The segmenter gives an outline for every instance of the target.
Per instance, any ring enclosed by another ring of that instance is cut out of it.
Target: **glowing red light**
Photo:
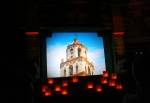
[[[73,83],[77,83],[78,81],[78,77],[72,77],[72,81]]]
[[[116,87],[117,90],[122,90],[123,88],[122,84],[117,84]]]
[[[48,80],[48,84],[53,84],[54,83],[54,79],[50,79],[50,77]]]
[[[50,91],[46,91],[45,94],[45,96],[51,96],[52,94],[52,92]]]
[[[106,78],[102,77],[101,80],[102,85],[103,84],[107,84],[108,82]]]
[[[110,80],[109,82],[109,86],[113,87],[116,86],[116,82],[114,80]]]
[[[57,85],[56,87],[55,85],[55,91],[58,91],[56,92],[61,91],[61,87]]]
[[[66,90],[62,90],[62,95],[67,95],[68,93],[68,91]]]
[[[91,89],[95,86],[94,85],[92,82],[88,82],[87,84],[87,88],[90,89]]]
[[[113,36],[123,36],[124,34],[124,32],[115,32],[114,31]]]
[[[111,79],[116,80],[117,78],[117,74],[116,73],[112,73],[111,78]]]
[[[98,85],[96,87],[96,91],[98,92],[102,92],[102,86]]]
[[[63,88],[64,87],[68,86],[68,82],[67,81],[63,81],[62,84]]]
[[[26,35],[31,36],[38,36],[39,34],[39,32],[25,32]]]
[[[103,71],[103,77],[107,77],[105,78],[109,77],[109,72],[107,71]]]
[[[49,88],[45,85],[43,85],[42,88],[42,92],[47,92],[45,91]]]

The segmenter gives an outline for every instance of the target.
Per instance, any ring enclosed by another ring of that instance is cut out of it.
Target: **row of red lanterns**
[[[68,95],[68,91],[65,87],[69,86],[68,85],[68,81],[67,80],[63,80],[61,85],[55,85],[54,90],[54,92],[59,92],[63,95]],[[47,85],[43,85],[42,88],[42,92],[43,92],[45,96],[51,96],[52,94],[52,90],[50,90],[48,85],[53,85],[55,82],[53,78],[49,78],[47,82],[49,84]],[[78,77],[73,77],[72,79],[72,83],[77,83],[78,81]],[[64,90],[64,88],[65,88],[65,89]]]
[[[103,84],[107,84],[111,87],[116,87],[117,90],[122,90],[123,88],[122,84],[117,82],[118,77],[117,74],[118,73],[113,73],[110,75],[108,71],[103,71],[103,74],[101,80],[102,85]],[[109,78],[109,82],[108,80]]]
[[[43,85],[42,88],[42,92],[43,92],[45,96],[52,96],[53,92],[58,92],[63,95],[68,95],[68,90],[66,88],[62,88],[60,85],[56,85],[54,89],[54,91],[51,91],[53,90],[46,85]]]
[[[52,96],[53,94],[54,93],[50,90],[46,90],[48,91],[44,92],[44,96]],[[61,93],[63,95],[68,95],[68,90],[64,89],[66,90],[62,90]]]
[[[110,75],[108,71],[103,71],[103,75],[102,76],[106,78],[111,77],[109,78],[115,80],[119,78],[117,78],[117,73],[113,73]]]
[[[54,90],[56,91],[54,92],[59,92],[63,95],[68,95],[68,90],[66,89],[62,89],[60,85],[56,85]],[[51,96],[52,94],[52,92],[48,87],[46,88],[43,87],[43,91],[42,89],[43,93],[45,93],[45,96]],[[123,88],[121,84],[116,84],[116,85],[112,83],[110,83],[109,86],[116,87],[117,90],[122,90]],[[96,92],[102,92],[103,90],[102,86],[100,85],[96,85],[95,88]],[[87,85],[87,89],[93,89],[94,87],[94,86],[93,82],[88,82]]]
[[[118,90],[122,90],[123,88],[122,84],[120,83],[116,83],[118,82],[112,81],[110,80],[108,84],[108,86],[113,87],[114,87]],[[89,82],[87,85],[87,88],[90,89],[94,88],[94,86],[93,82]],[[103,86],[100,85],[95,87],[97,88],[98,87],[99,88]]]
[[[116,73],[112,73],[111,76],[108,71],[103,71],[103,74],[101,78],[100,77],[100,81],[102,85],[100,85],[96,85],[95,88],[96,92],[101,92],[103,91],[102,84],[103,85],[106,84],[110,87],[113,87],[118,90],[122,90],[123,88],[122,84],[118,83],[117,80],[118,78]],[[56,85],[54,89],[55,92],[61,92],[62,95],[68,95],[68,90],[66,89],[62,89],[68,86],[68,82],[67,80],[63,80],[61,85]],[[45,93],[45,96],[50,96],[52,95],[52,91],[48,89],[50,88],[49,87],[45,85],[42,87],[42,92]],[[90,89],[94,88],[94,84],[93,82],[89,82],[85,85],[88,86],[85,88]],[[79,81],[78,77],[72,77],[71,80],[72,83],[78,83]],[[54,82],[54,79],[50,78],[48,80],[48,84],[50,85],[54,84],[55,80]]]
[[[109,76],[109,72],[108,71],[104,71],[101,79],[101,83],[103,84],[107,84],[108,83],[107,79]],[[111,76],[111,78],[109,79],[113,80],[117,80],[117,74],[116,73],[112,73]],[[78,83],[78,77],[72,77],[72,83]],[[54,79],[50,78],[48,80],[48,84],[54,84]],[[62,84],[64,86],[68,86],[68,82],[67,81],[63,81]]]
[[[78,77],[72,77],[72,83],[78,83]],[[54,84],[54,79],[50,78],[48,80],[48,84]],[[64,86],[68,86],[68,82],[66,81],[62,81],[62,85]]]
[[[102,90],[103,90],[101,85],[97,85],[95,86],[96,92],[102,92]],[[87,85],[87,89],[93,89],[94,87],[94,86],[93,82],[88,82]]]

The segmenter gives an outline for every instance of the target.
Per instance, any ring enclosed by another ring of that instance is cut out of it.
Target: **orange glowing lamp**
[[[110,80],[109,82],[109,86],[112,87],[116,86],[116,84],[115,80]]]
[[[58,85],[56,86],[55,87],[55,91],[57,92],[61,91],[61,87]]]
[[[117,90],[122,90],[123,88],[122,84],[117,84],[116,87]]]
[[[48,91],[45,92],[45,96],[51,96],[52,94],[52,92],[48,90]]]
[[[48,84],[53,84],[54,83],[54,79],[49,78],[48,80]]]
[[[117,78],[117,74],[116,73],[112,73],[111,78],[111,79],[116,80]]]
[[[68,94],[68,90],[64,89],[66,90],[62,90],[61,94],[63,95],[67,95]]]
[[[72,77],[72,81],[73,83],[77,83],[78,81],[78,77]]]
[[[67,87],[68,86],[68,82],[67,81],[63,81],[62,84],[63,87]]]
[[[98,85],[96,87],[96,92],[102,92],[102,86]]]
[[[102,85],[103,84],[107,84],[108,82],[106,78],[102,77],[101,80]]]
[[[103,71],[103,77],[107,78],[108,76],[109,78],[109,72],[107,71]]]
[[[88,82],[87,84],[87,88],[90,89],[91,89],[95,86],[94,85],[92,82]]]

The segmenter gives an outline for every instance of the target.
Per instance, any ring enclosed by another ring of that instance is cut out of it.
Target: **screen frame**
[[[114,52],[113,47],[112,36],[111,32],[106,30],[105,32],[102,31],[98,28],[86,28],[76,27],[66,28],[62,27],[60,28],[45,28],[40,30],[40,47],[41,47],[40,51],[41,57],[40,55],[41,67],[40,65],[41,69],[41,74],[40,72],[41,76],[41,81],[45,82],[48,79],[47,74],[47,67],[46,62],[47,64],[46,46],[46,37],[52,37],[52,33],[55,32],[96,32],[98,35],[98,37],[102,37],[103,38],[104,48],[105,60],[106,70],[110,72],[114,72],[115,69],[114,68],[115,61],[114,58]],[[57,77],[60,78],[71,78],[69,77]],[[91,76],[95,76],[97,75],[93,75]],[[54,78],[56,78],[55,76]]]

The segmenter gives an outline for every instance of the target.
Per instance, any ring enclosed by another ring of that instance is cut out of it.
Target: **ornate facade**
[[[73,44],[67,46],[66,53],[66,60],[65,62],[62,58],[60,65],[60,74],[62,77],[75,76],[82,76],[93,75],[94,69],[94,65],[88,61],[87,54],[88,49],[76,39],[75,38]]]

